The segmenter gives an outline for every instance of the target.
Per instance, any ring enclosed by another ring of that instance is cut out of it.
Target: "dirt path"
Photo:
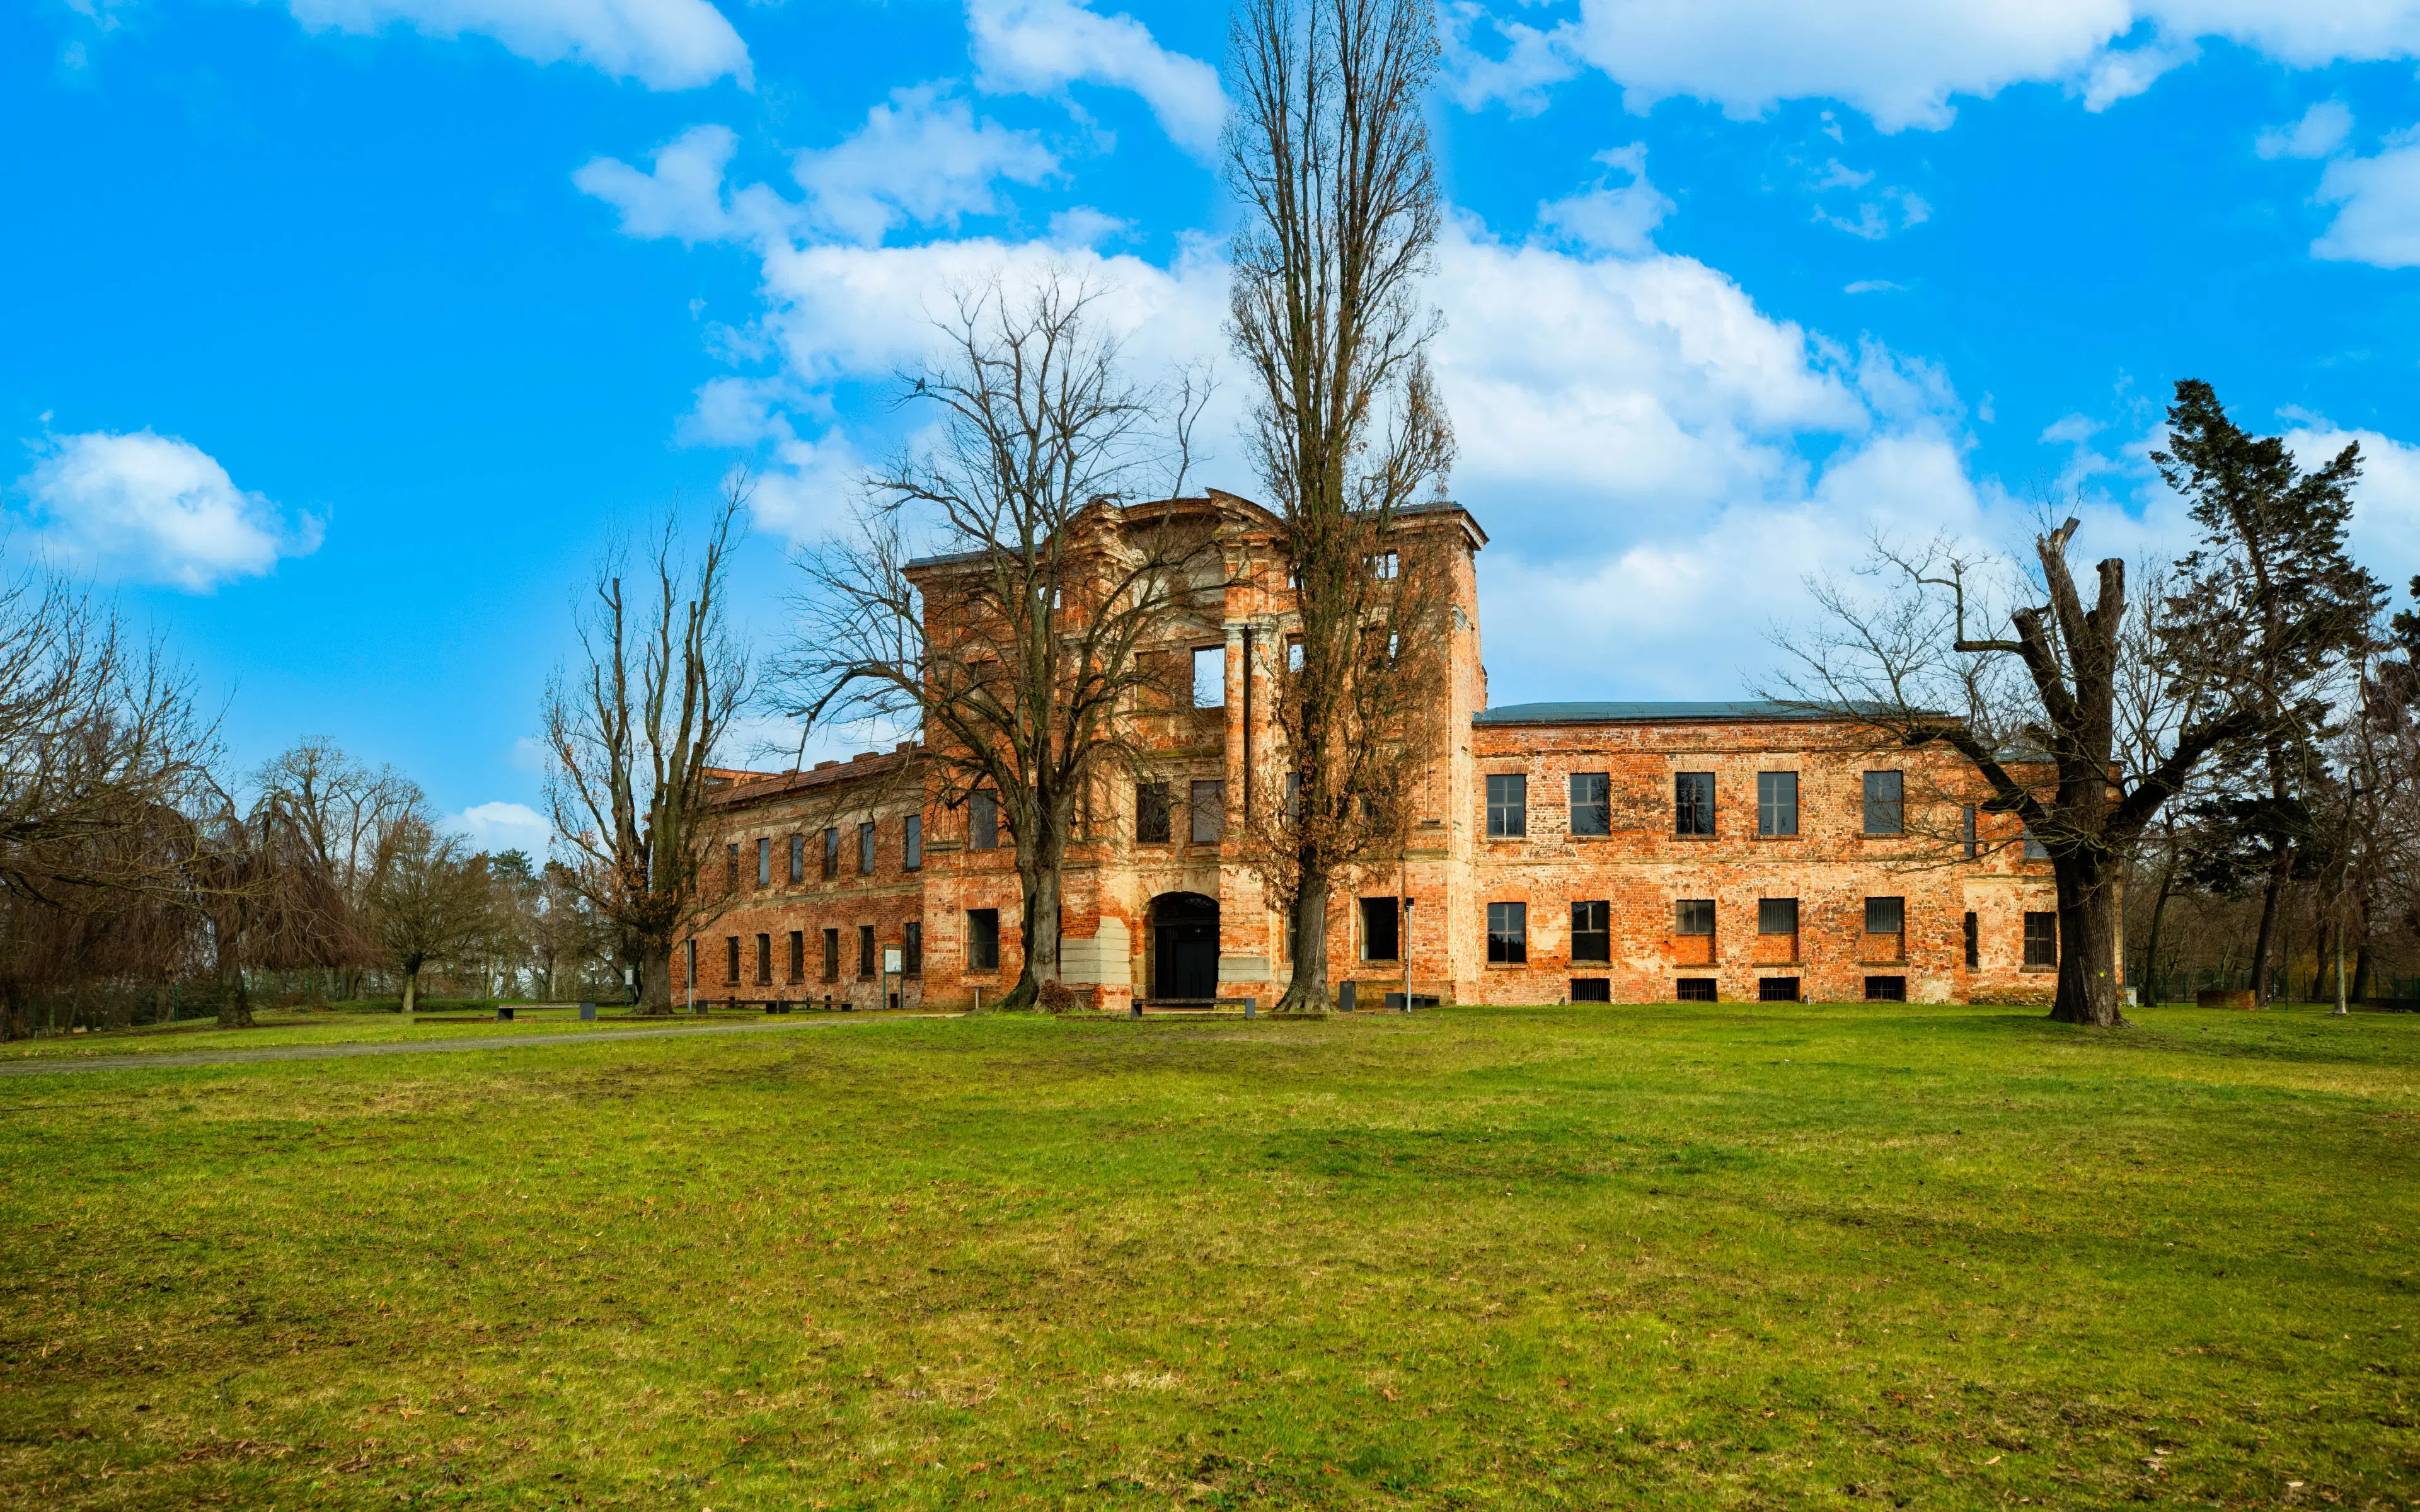
[[[955,1014],[922,1013],[642,1029],[452,1038],[417,1041],[271,1046],[182,1052],[48,1057],[0,1063],[0,1078],[55,1073],[319,1059],[481,1050],[504,1050],[566,1044],[713,1035],[757,1033],[881,1022],[896,1018],[946,1018]]]

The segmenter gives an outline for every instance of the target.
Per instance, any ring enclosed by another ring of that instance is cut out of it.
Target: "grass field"
[[[1372,1015],[1320,1023],[966,1020],[841,1023],[794,1033],[22,1079],[0,1084],[0,1507],[1424,1506],[2412,1506],[2419,1504],[2420,1018],[2146,1011],[2134,1030],[2096,1034],[1993,1009],[1691,1005]]]

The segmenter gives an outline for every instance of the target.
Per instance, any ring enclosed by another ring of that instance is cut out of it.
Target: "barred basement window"
[[[970,794],[968,799],[970,848],[986,850],[999,848],[1000,825],[999,801],[997,795],[985,789]]]
[[[1798,1002],[1801,997],[1800,979],[1793,977],[1769,977],[1759,980],[1759,1000],[1762,1002]]]
[[[1609,978],[1570,978],[1569,986],[1569,1000],[1573,1003],[1611,1003]]]
[[[1864,794],[1863,832],[1869,836],[1890,836],[1903,833],[1904,809],[1904,791],[1903,773],[1897,771],[1869,771],[1863,774]]]
[[[1709,978],[1677,979],[1676,985],[1678,1002],[1717,1002],[1716,980]]]
[[[1571,932],[1570,960],[1574,962],[1610,963],[1609,903],[1605,901],[1574,902],[1571,905]]]
[[[1675,934],[1708,937],[1714,933],[1715,924],[1714,902],[1711,900],[1679,900],[1675,905]]]
[[[1143,783],[1137,786],[1136,819],[1136,841],[1149,843],[1165,843],[1171,840],[1170,793],[1167,783]]]
[[[1904,932],[1904,897],[1869,897],[1865,900],[1865,933],[1899,935]]]
[[[1485,778],[1486,833],[1489,838],[1521,838],[1526,836],[1526,775],[1516,774],[1490,774]]]
[[[1795,898],[1766,898],[1759,900],[1759,933],[1768,935],[1795,935],[1799,931],[1799,901]]]
[[[825,879],[836,878],[839,872],[839,833],[837,827],[828,827],[823,833],[821,876]]]
[[[1714,835],[1714,778],[1713,773],[1683,773],[1675,774],[1675,834],[1683,836],[1711,836]]]
[[[923,863],[922,847],[922,814],[908,814],[904,821],[903,846],[903,870],[909,872],[921,871]]]
[[[1765,838],[1795,837],[1799,833],[1798,813],[1798,774],[1794,771],[1774,771],[1758,773],[1759,835]]]
[[[997,971],[1000,964],[1000,922],[998,909],[974,909],[968,911],[968,969],[975,971]]]
[[[1865,979],[1865,1000],[1870,1002],[1904,1002],[1906,998],[1906,979],[1902,976],[1873,976]]]
[[[870,979],[877,974],[876,929],[873,924],[859,925],[859,975],[861,979]]]
[[[1577,836],[1607,836],[1610,832],[1609,773],[1574,773],[1569,776],[1569,811],[1568,833]]]
[[[1488,964],[1526,964],[1526,903],[1492,903],[1487,905]]]
[[[2024,964],[2027,966],[2055,966],[2058,963],[2058,917],[2055,911],[2028,912],[2024,915]]]
[[[871,875],[876,872],[876,823],[869,821],[860,824],[858,839],[858,871],[861,875]]]

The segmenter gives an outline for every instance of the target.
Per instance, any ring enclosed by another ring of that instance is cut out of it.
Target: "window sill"
[[[1754,838],[1759,841],[1769,842],[1782,841],[1796,842],[1803,841],[1806,837],[1794,834],[1789,835],[1769,835],[1760,834]]]
[[[1512,963],[1490,962],[1486,964],[1483,969],[1490,971],[1525,971],[1530,968],[1527,962]]]
[[[1671,833],[1666,837],[1679,841],[1706,842],[1730,838],[1719,834],[1688,834]]]
[[[1860,958],[1855,964],[1861,966],[1890,967],[1903,967],[1909,964],[1907,957],[1892,957],[1890,958]]]
[[[2040,975],[2045,974],[2055,975],[2058,969],[2056,964],[2029,964],[2023,965],[2019,968],[2021,973]]]

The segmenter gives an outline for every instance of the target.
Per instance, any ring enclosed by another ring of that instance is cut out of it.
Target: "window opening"
[[[1224,779],[1198,779],[1190,783],[1190,839],[1197,843],[1217,843],[1221,838],[1224,815]]]
[[[1570,960],[1574,962],[1610,962],[1609,902],[1605,901],[1577,901],[1571,903]]]
[[[1676,980],[1676,997],[1679,1002],[1717,1002],[1716,980],[1710,978],[1684,978]]]
[[[1526,836],[1526,774],[1492,774],[1486,777],[1486,833],[1491,838],[1520,838]]]
[[[1798,1002],[1801,996],[1800,979],[1793,977],[1770,977],[1759,979],[1759,1000],[1764,1002]]]
[[[1758,908],[1758,927],[1760,934],[1774,935],[1793,935],[1799,933],[1799,899],[1792,898],[1760,898]]]
[[[1488,960],[1490,964],[1526,964],[1526,903],[1492,903],[1487,905]]]
[[[1863,774],[1863,833],[1869,836],[1890,836],[1903,833],[1904,807],[1904,789],[1903,773],[1897,771],[1869,771]]]
[[[998,909],[974,909],[968,911],[968,965],[970,971],[992,971],[1000,968],[1000,922]]]
[[[1569,779],[1569,833],[1577,836],[1608,836],[1610,831],[1609,773],[1573,773]]]
[[[1714,834],[1714,778],[1713,773],[1683,772],[1675,774],[1675,834],[1683,836],[1711,836]]]
[[[1569,1000],[1573,1003],[1611,1003],[1609,978],[1571,978],[1569,984]]]
[[[1000,827],[999,801],[997,795],[987,790],[978,790],[969,796],[969,814],[970,848],[984,850],[999,848]]]
[[[908,814],[904,821],[903,848],[903,869],[908,872],[921,871],[923,862],[922,850],[922,814]]]
[[[2024,915],[2024,964],[2028,966],[2055,966],[2058,963],[2058,916],[2055,911],[2028,912]]]
[[[1714,901],[1711,900],[1678,900],[1675,904],[1675,934],[1693,936],[1710,936],[1715,933]]]
[[[1902,976],[1871,976],[1865,979],[1865,1000],[1871,1002],[1906,1002],[1906,979]]]
[[[1192,654],[1192,689],[1193,706],[1198,709],[1220,708],[1225,704],[1226,654],[1223,646],[1195,648]]]
[[[901,975],[908,977],[921,976],[922,964],[922,926],[920,921],[910,921],[904,924],[903,934]]]
[[[1400,918],[1397,897],[1365,897],[1358,900],[1361,917],[1362,950],[1360,959],[1370,962],[1394,962],[1400,958]]]
[[[861,979],[869,979],[877,975],[876,928],[871,924],[859,925],[859,962],[858,973]]]
[[[876,872],[876,822],[868,821],[859,825],[858,844],[858,869],[861,875],[871,875]]]
[[[1759,835],[1764,838],[1793,838],[1799,833],[1798,796],[1798,773],[1794,771],[1771,771],[1758,773]]]
[[[1893,935],[1902,933],[1904,930],[1904,897],[1869,897],[1865,900],[1865,933]]]
[[[1136,817],[1136,839],[1139,842],[1162,843],[1169,842],[1171,838],[1169,786],[1165,783],[1140,783],[1137,788]]]

